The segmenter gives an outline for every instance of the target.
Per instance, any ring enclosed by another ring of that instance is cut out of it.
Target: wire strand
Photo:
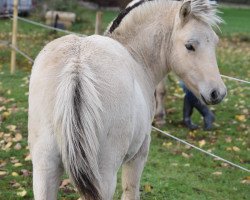
[[[14,50],[20,54],[31,62],[34,63],[34,60],[28,55],[22,51],[20,50],[16,47],[11,44],[9,44],[10,48],[14,49]]]
[[[84,37],[88,36],[83,34],[82,34],[69,31],[60,29],[58,28],[53,27],[37,22],[27,19],[23,18],[18,16],[17,18],[22,21],[38,26],[48,29],[53,30],[67,34],[72,34]],[[13,19],[12,17],[11,19]]]
[[[231,165],[247,172],[250,172],[250,170],[243,167],[234,163],[232,163],[232,162],[218,156],[214,154],[204,150],[189,143],[184,140],[178,138],[172,135],[171,134],[161,130],[153,126],[152,127],[153,129],[169,137],[189,146],[206,154],[218,159]]]
[[[250,81],[248,81],[236,78],[224,75],[221,75],[221,77],[226,78],[232,80],[233,80],[244,83],[250,84]]]

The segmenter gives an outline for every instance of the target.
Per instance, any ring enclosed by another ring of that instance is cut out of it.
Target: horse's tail
[[[83,196],[88,200],[98,200],[102,199],[100,187],[100,176],[98,166],[98,156],[99,144],[97,136],[102,124],[100,116],[101,105],[96,88],[96,84],[94,75],[88,66],[80,67],[78,63],[74,64],[73,61],[71,64],[67,64],[59,77],[58,86],[56,93],[54,112],[54,128],[61,153],[65,169],[68,174],[82,196]]]

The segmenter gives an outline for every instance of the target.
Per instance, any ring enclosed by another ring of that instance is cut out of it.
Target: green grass
[[[152,139],[148,161],[142,176],[141,187],[141,199],[146,200],[182,199],[193,200],[242,200],[250,198],[249,184],[244,183],[249,174],[224,164],[195,150],[189,148],[156,132],[152,132]],[[22,168],[31,172],[31,161],[24,161],[28,154],[27,143],[27,94],[28,90],[27,79],[30,73],[31,64],[18,54],[17,62],[18,70],[14,76],[9,74],[9,67],[10,53],[9,49],[0,47],[0,172],[8,173],[0,176],[0,199],[33,199],[32,191],[31,174],[23,172]],[[202,139],[206,142],[203,148],[250,169],[250,125],[250,85],[225,80],[229,92],[225,101],[221,105],[210,107],[216,113],[216,123],[213,131],[205,132],[200,129],[190,132],[181,125],[182,113],[183,94],[172,75],[167,79],[168,89],[168,95],[166,100],[167,118],[167,125],[161,128],[197,146]],[[222,38],[218,50],[218,61],[222,74],[238,77],[243,79],[250,80],[250,43],[241,39],[243,35],[249,38],[250,32],[248,22],[250,10],[227,8],[222,8],[223,17],[227,24],[222,26]],[[18,47],[34,58],[44,45],[51,40],[62,35],[20,22],[18,32]],[[71,30],[79,33],[88,34],[93,33],[95,12],[77,7],[73,9],[77,14],[78,18]],[[10,40],[11,23],[7,20],[0,20],[0,40]],[[68,185],[60,190],[59,199],[77,199],[78,197],[72,186]],[[115,12],[105,12],[103,30],[115,15]],[[119,199],[121,195],[121,183],[120,176],[118,176],[118,184],[114,200]],[[202,127],[202,119],[196,111],[193,116],[193,121]],[[21,133],[24,138],[18,142],[12,141],[16,133]],[[28,193],[22,198],[16,194],[24,189]],[[14,150],[15,143],[20,143],[22,149]],[[3,149],[3,147],[12,140],[11,148]],[[17,130],[9,130],[8,125],[15,125]],[[33,16],[30,18],[40,21],[40,17]],[[15,168],[15,162],[23,164]],[[244,115],[245,119],[239,118]]]
[[[249,38],[250,36],[250,29],[249,22],[250,16],[249,7],[248,9],[246,8],[237,9],[228,7],[225,7],[220,9],[221,13],[222,11],[221,17],[224,19],[225,23],[221,27],[223,35],[227,35],[226,36],[233,34],[241,34],[248,35]]]

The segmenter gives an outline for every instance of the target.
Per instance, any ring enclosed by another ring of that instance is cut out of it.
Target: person
[[[204,126],[204,130],[208,131],[212,129],[212,125],[215,119],[215,117],[213,113],[208,107],[208,106],[203,103],[187,88],[183,82],[182,81],[181,85],[185,94],[183,106],[183,124],[191,130],[197,129],[198,127],[197,125],[192,123],[191,117],[193,112],[193,110],[195,107],[202,116],[203,116]]]

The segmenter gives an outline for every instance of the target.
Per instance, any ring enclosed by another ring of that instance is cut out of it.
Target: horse
[[[216,14],[216,7],[210,5],[207,0],[178,1],[158,0],[141,1],[121,12],[111,25],[105,37],[96,35],[85,37],[70,35],[64,36],[49,43],[42,49],[35,60],[32,70],[29,89],[29,101],[28,140],[31,153],[33,169],[33,188],[35,200],[46,199],[53,200],[57,198],[61,174],[65,171],[83,199],[90,200],[109,200],[113,198],[115,190],[118,169],[122,166],[122,200],[140,199],[139,189],[142,172],[147,159],[150,142],[151,124],[155,111],[155,88],[165,75],[172,70],[183,80],[188,88],[202,101],[207,104],[216,104],[222,101],[226,93],[226,88],[220,76],[216,60],[215,49],[219,39],[212,28],[222,21]]]

